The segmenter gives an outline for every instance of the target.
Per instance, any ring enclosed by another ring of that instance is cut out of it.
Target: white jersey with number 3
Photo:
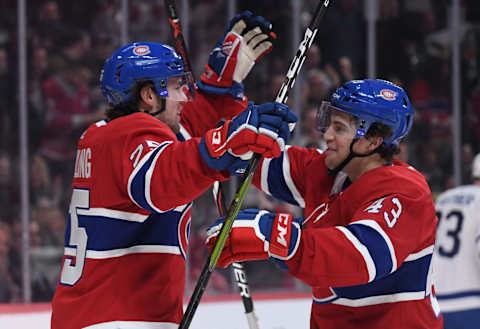
[[[436,208],[439,221],[436,237],[434,265],[435,288],[442,312],[453,312],[476,309],[480,309],[480,186],[466,185],[449,190],[441,194],[436,201]]]

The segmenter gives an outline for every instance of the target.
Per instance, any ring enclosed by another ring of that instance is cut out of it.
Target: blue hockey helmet
[[[183,63],[181,58],[170,46],[152,42],[134,42],[126,45],[114,52],[105,62],[100,78],[102,92],[108,103],[114,106],[128,102],[132,97],[132,89],[138,81],[152,81],[158,95],[164,98],[170,97],[178,101],[184,101],[191,100],[193,87],[193,79],[190,73],[185,73]]]
[[[374,122],[378,122],[390,127],[392,130],[392,136],[385,138],[383,144],[389,147],[397,148],[402,137],[407,135],[412,125],[414,113],[412,106],[405,91],[400,87],[388,81],[377,79],[366,79],[364,80],[355,80],[345,83],[334,92],[331,98],[331,102],[323,102],[319,110],[319,127],[328,128],[329,122],[329,117],[332,110],[337,110],[351,114],[357,118],[357,125],[355,138],[359,138],[365,135],[370,127]]]

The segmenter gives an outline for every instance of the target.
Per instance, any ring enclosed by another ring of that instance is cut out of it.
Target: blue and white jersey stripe
[[[176,134],[177,139],[180,141],[185,141],[191,139],[192,137],[190,134],[182,124],[179,124],[180,131]]]
[[[273,159],[265,159],[262,165],[261,178],[261,187],[263,191],[277,199],[305,208],[305,202],[294,183],[290,173],[290,160],[288,154],[288,149],[291,147],[287,145],[285,150],[280,157]]]
[[[341,231],[342,231],[364,258],[369,274],[369,282],[383,277],[391,273],[396,270],[397,262],[394,249],[390,239],[380,226],[380,225],[373,220],[360,220],[352,223],[345,227],[336,227]]]
[[[86,258],[103,259],[137,253],[165,253],[181,255],[185,258],[186,244],[188,240],[191,203],[167,212],[145,215],[102,208],[82,209],[77,209],[78,226],[84,228],[88,237],[86,248]],[[65,244],[65,256],[76,256],[75,245],[69,245],[67,238]],[[67,224],[66,237],[70,236],[70,218]]]
[[[370,274],[370,278],[374,275],[375,280],[363,285],[344,287],[335,287],[330,289],[333,291],[332,296],[323,299],[313,298],[314,302],[318,304],[331,303],[353,307],[357,307],[387,303],[392,303],[410,300],[422,300],[430,295],[431,287],[431,283],[428,278],[431,266],[431,262],[433,250],[433,245],[428,247],[417,253],[409,255],[398,269],[390,273],[392,267],[392,261],[385,261],[391,265],[386,266],[377,264],[375,260],[379,260],[378,255],[382,253],[385,260],[391,257],[385,242],[385,245],[375,250],[371,248],[363,246],[367,250],[370,255],[371,262],[373,262],[374,268]],[[378,237],[371,239],[372,231],[363,234],[357,241],[366,240],[374,241],[378,242]],[[379,273],[389,273],[383,276]]]
[[[128,191],[130,199],[138,206],[149,211],[160,213],[170,210],[168,209],[162,210],[157,208],[152,202],[150,194],[151,177],[152,177],[155,165],[159,157],[166,147],[172,143],[170,140],[161,144],[143,157],[130,175],[128,182]]]
[[[450,294],[437,294],[437,297],[441,304],[441,308],[442,312],[456,312],[476,309],[480,317],[480,290],[467,290],[465,291],[452,293]]]

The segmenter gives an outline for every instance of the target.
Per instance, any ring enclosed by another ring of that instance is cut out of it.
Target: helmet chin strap
[[[350,146],[350,152],[346,158],[336,167],[332,169],[328,169],[328,175],[332,176],[335,175],[343,169],[353,158],[357,157],[361,157],[361,158],[369,156],[375,153],[381,145],[380,145],[372,151],[366,154],[359,154],[354,152],[353,149],[354,143],[360,139],[358,138],[354,138],[351,143]]]
[[[161,98],[161,106],[159,110],[155,112],[149,112],[150,115],[155,116],[163,112],[164,110],[165,112],[166,106],[166,99],[162,97]]]

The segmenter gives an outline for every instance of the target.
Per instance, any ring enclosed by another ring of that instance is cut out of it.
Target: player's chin
[[[336,152],[329,150],[327,150],[325,155],[325,159],[324,159],[326,167],[329,169],[332,169],[336,167],[339,163],[338,158],[337,160]]]

